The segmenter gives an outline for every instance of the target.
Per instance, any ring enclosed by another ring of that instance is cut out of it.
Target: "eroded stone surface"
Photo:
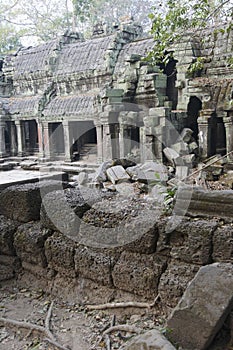
[[[172,260],[168,265],[167,269],[161,276],[158,290],[164,303],[170,307],[175,307],[182,296],[188,285],[188,284],[198,271],[199,267],[196,265],[190,264],[186,264],[182,262]]]
[[[45,243],[45,253],[49,268],[51,268],[68,277],[75,277],[76,273],[75,272],[74,258],[75,250],[75,246],[74,242],[61,233],[55,232],[52,236],[47,239]]]
[[[159,279],[165,267],[165,262],[163,259],[159,259],[155,254],[146,255],[148,254],[143,254],[127,252],[123,252],[113,270],[113,282],[115,287],[123,290],[147,297],[154,297],[157,295]]]
[[[100,284],[105,285],[112,286],[112,278],[111,276],[112,270],[118,259],[121,253],[113,250],[112,251],[104,249],[93,249],[84,246],[80,246],[76,249],[74,258],[75,262],[75,269],[78,275],[82,277],[90,279]]]
[[[17,256],[22,260],[20,261],[26,262],[43,267],[47,266],[47,263],[44,250],[44,242],[52,233],[50,230],[42,228],[39,222],[34,223],[27,223],[19,227],[15,235],[14,240],[14,245],[16,252]]]
[[[171,350],[175,350],[175,347],[161,334],[159,330],[154,329],[145,333],[145,334],[134,337],[131,341],[120,347],[120,350]]]
[[[198,349],[199,350],[204,350],[211,344],[215,336],[222,326],[226,318],[233,307],[233,265],[229,263],[215,263],[207,266],[201,267],[197,274],[192,281],[185,292],[179,303],[170,316],[168,322],[168,326],[171,330],[169,337],[184,348],[188,350]]]
[[[15,255],[15,250],[13,244],[14,237],[14,233],[15,233],[19,224],[18,222],[12,221],[1,215],[0,216],[0,254],[11,255]]]

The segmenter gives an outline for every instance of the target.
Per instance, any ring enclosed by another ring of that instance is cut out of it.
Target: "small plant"
[[[204,58],[202,57],[197,57],[196,61],[190,65],[188,69],[187,70],[187,76],[191,78],[192,77],[199,76],[204,67]]]

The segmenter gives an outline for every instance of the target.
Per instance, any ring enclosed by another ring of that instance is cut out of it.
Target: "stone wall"
[[[32,283],[30,278],[44,288],[53,293],[67,294],[67,297],[74,297],[79,300],[92,295],[92,299],[102,301],[125,294],[132,299],[151,300],[159,293],[164,306],[174,307],[190,282],[201,266],[216,262],[233,262],[233,227],[231,222],[226,223],[214,213],[215,219],[176,217],[180,222],[172,232],[167,232],[167,223],[175,218],[163,216],[156,217],[155,211],[146,211],[145,203],[134,199],[128,199],[117,196],[111,197],[101,194],[95,195],[92,190],[87,189],[83,192],[76,188],[60,189],[51,184],[34,184],[9,187],[0,193],[0,281],[24,276],[24,283]],[[117,238],[124,236],[124,229],[133,239],[123,244],[106,244],[112,231],[117,232]],[[46,203],[46,199],[51,199],[50,204],[56,216],[51,225],[49,207]],[[117,217],[113,211],[106,212],[106,206],[112,203],[111,208],[118,207]],[[102,244],[93,244],[105,234]],[[62,204],[66,198],[66,210]],[[41,193],[44,201],[43,203],[40,198]]]

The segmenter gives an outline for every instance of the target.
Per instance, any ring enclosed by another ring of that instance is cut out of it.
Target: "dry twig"
[[[50,322],[52,314],[53,302],[50,305],[45,321],[45,326],[40,326],[30,322],[20,321],[19,321],[12,319],[0,317],[0,325],[9,326],[13,326],[17,328],[17,329],[24,328],[22,329],[27,329],[31,332],[35,331],[42,335],[45,338],[43,339],[56,347],[61,350],[70,350],[66,347],[65,347],[58,342],[56,340],[50,329]]]

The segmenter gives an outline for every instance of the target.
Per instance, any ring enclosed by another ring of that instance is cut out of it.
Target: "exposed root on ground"
[[[57,341],[50,329],[50,322],[52,314],[52,310],[54,302],[51,302],[45,321],[45,326],[40,326],[30,322],[20,321],[19,321],[12,319],[0,317],[0,325],[7,326],[12,326],[18,329],[27,329],[29,330],[29,334],[34,331],[38,333],[42,336],[43,336],[43,340],[47,342],[61,350],[70,350],[70,348],[64,346]]]
[[[153,302],[154,303],[138,302],[121,302],[109,303],[94,305],[86,305],[87,310],[91,311],[92,310],[101,310],[119,308],[125,308],[129,307],[142,308],[147,308],[149,309],[155,306],[160,298],[160,295],[158,294]]]

